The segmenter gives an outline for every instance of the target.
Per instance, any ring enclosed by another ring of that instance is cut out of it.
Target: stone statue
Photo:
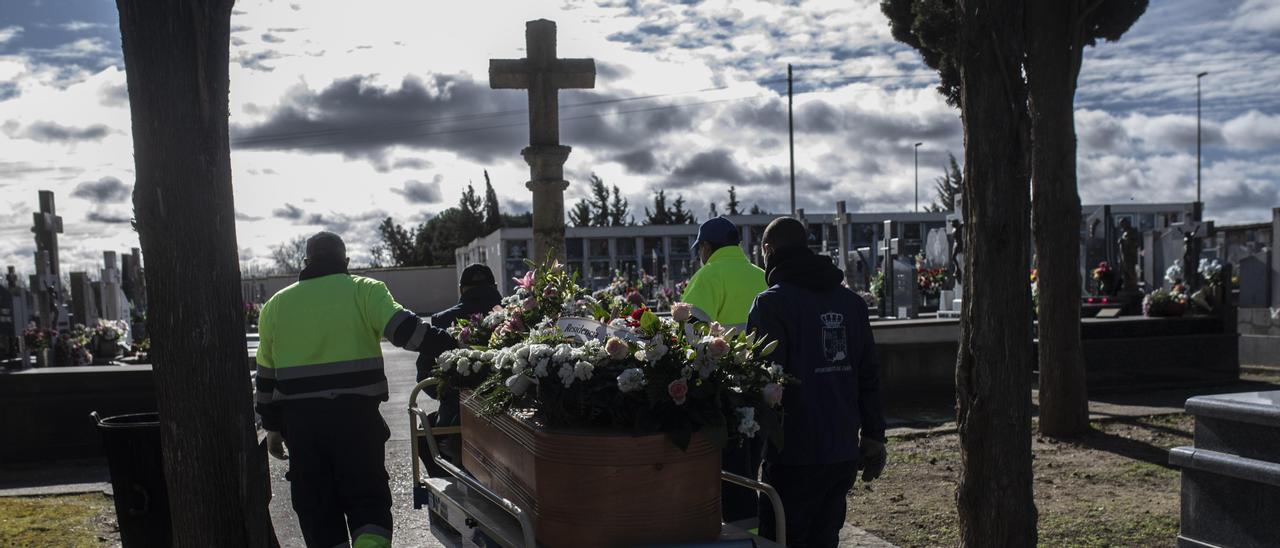
[[[1119,223],[1120,235],[1118,242],[1120,253],[1120,266],[1122,281],[1122,290],[1129,293],[1137,291],[1137,276],[1139,246],[1141,237],[1137,230],[1133,228],[1128,218],[1122,218]]]
[[[954,282],[956,288],[962,284],[962,264],[964,253],[963,223],[957,219],[951,220],[952,245],[949,261],[949,267],[951,271]]]

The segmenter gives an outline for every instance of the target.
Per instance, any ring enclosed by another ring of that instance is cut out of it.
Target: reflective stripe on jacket
[[[746,324],[749,311],[756,296],[767,289],[764,271],[750,262],[740,246],[732,245],[717,249],[693,276],[681,297],[681,301],[692,305],[704,313],[710,321],[716,321],[726,326],[741,326]]]

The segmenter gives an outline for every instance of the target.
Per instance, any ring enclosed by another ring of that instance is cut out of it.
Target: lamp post
[[[1201,79],[1210,73],[1205,71],[1196,74],[1197,96],[1197,156],[1196,201],[1194,207],[1195,217],[1195,221],[1201,221],[1203,216],[1203,204],[1201,200]]]
[[[920,142],[916,142],[913,147],[914,152],[915,174],[915,212],[919,212],[919,191],[918,168],[918,153],[919,147],[924,143]]]

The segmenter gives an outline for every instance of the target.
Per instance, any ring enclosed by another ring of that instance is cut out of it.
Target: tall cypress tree
[[[484,234],[489,234],[503,226],[503,221],[497,196],[492,184],[487,169],[484,174],[486,188],[484,202]]]

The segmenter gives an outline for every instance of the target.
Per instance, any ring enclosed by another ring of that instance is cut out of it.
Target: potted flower
[[[1143,302],[1144,314],[1149,317],[1176,317],[1181,316],[1185,313],[1188,301],[1187,296],[1179,284],[1170,289],[1159,288],[1145,296]]]
[[[781,444],[780,403],[785,386],[793,380],[768,358],[777,343],[715,324],[690,324],[691,306],[674,302],[670,317],[663,317],[618,295],[589,295],[561,264],[536,266],[516,282],[517,289],[489,314],[457,322],[450,331],[468,346],[441,354],[433,374],[463,393],[464,467],[478,479],[532,513],[539,540],[549,545],[612,545],[714,539],[719,531],[719,447],[762,434]],[[636,515],[651,516],[644,528],[622,526]],[[563,489],[565,481],[575,481],[575,490]]]
[[[1098,295],[1114,295],[1117,289],[1116,282],[1116,275],[1115,271],[1111,269],[1107,261],[1102,261],[1092,271],[1092,278],[1095,284]]]
[[[50,363],[50,359],[49,352],[52,345],[52,341],[57,337],[57,331],[42,328],[33,322],[30,322],[23,332],[24,346],[28,349],[33,352],[36,362],[35,367],[47,367]]]
[[[91,329],[86,345],[93,349],[93,354],[99,359],[98,363],[105,364],[109,363],[120,355],[122,340],[126,331],[125,323],[119,321],[99,320],[98,324]]]

